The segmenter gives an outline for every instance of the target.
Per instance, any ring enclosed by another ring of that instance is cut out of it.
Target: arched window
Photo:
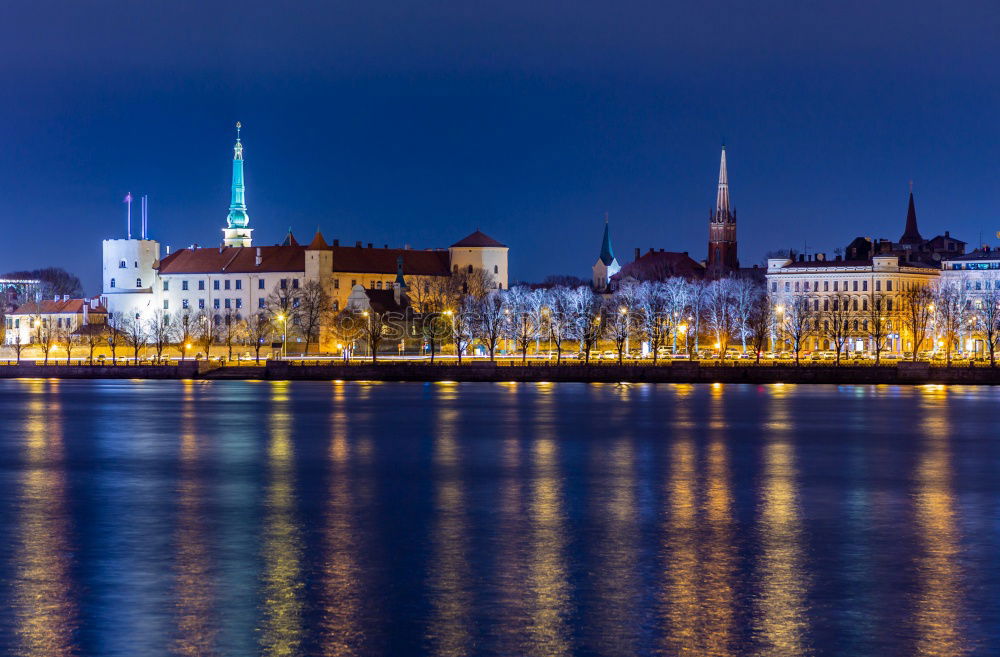
[[[137,288],[141,288],[142,286],[141,279],[137,279],[136,282],[136,286]]]
[[[116,282],[114,278],[113,277],[110,281],[110,288],[115,288],[116,286]]]
[[[121,260],[119,264],[119,268],[126,268],[127,264],[125,260]]]
[[[469,274],[473,273],[473,267],[470,263],[470,265],[468,265],[467,271]]]

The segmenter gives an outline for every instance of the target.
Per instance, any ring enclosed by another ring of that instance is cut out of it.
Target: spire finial
[[[909,190],[912,195],[913,192],[913,182],[912,178],[909,182]]]
[[[605,215],[605,223],[608,224],[609,222],[609,214],[606,210]]]
[[[237,135],[237,141],[239,141],[241,128],[242,126],[240,121],[237,121],[236,125]]]

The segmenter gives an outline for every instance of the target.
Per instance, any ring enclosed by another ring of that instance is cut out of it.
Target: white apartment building
[[[912,349],[912,341],[905,333],[902,318],[903,301],[900,294],[916,285],[926,285],[938,279],[940,271],[932,266],[918,263],[901,264],[897,255],[877,255],[869,260],[827,260],[822,253],[813,258],[793,260],[786,258],[769,258],[766,276],[768,293],[775,308],[783,308],[798,298],[806,299],[807,330],[804,350],[831,350],[835,347],[829,335],[831,318],[829,314],[838,303],[848,302],[850,311],[848,352],[872,351],[869,337],[870,305],[877,300],[884,305],[886,352],[898,354]]]

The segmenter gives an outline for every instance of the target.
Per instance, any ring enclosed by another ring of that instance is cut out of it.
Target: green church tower
[[[249,227],[249,219],[245,199],[245,190],[243,166],[243,148],[240,137],[241,123],[236,122],[237,137],[234,149],[232,176],[231,204],[227,218],[227,228],[223,229],[224,235],[224,245],[228,247],[250,247],[252,243],[252,231]]]

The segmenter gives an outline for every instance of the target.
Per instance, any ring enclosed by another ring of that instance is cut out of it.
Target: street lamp
[[[284,359],[287,354],[286,344],[287,340],[287,318],[283,313],[278,315],[277,319],[282,322],[283,326],[282,343],[282,358]]]

